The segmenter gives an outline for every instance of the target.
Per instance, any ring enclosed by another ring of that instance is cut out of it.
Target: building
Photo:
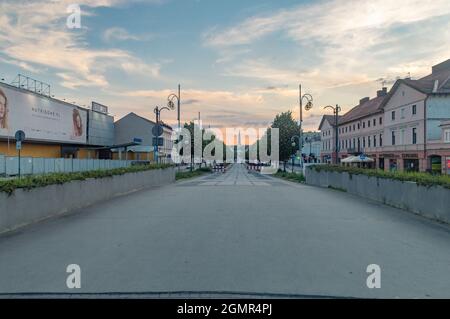
[[[156,123],[132,112],[114,123],[115,133],[115,145],[124,145],[113,150],[114,155],[113,156],[115,159],[145,161],[154,161],[155,159],[153,134],[152,130]],[[170,159],[173,145],[172,138],[172,128],[164,123],[162,124],[163,130],[163,145],[159,147],[159,159],[167,163]],[[139,145],[126,145],[131,141],[139,141]]]
[[[359,104],[339,118],[338,124],[339,146],[339,160],[351,155],[364,154],[375,159],[374,167],[387,170],[425,171],[436,173],[449,173],[450,159],[450,59],[437,65],[433,66],[431,74],[417,80],[407,79],[398,79],[389,92],[384,88],[376,93],[378,97],[361,99]],[[329,115],[324,115],[319,127],[322,139],[322,150],[321,157],[324,162],[332,162],[335,148],[334,117]]]
[[[336,122],[335,116],[331,115],[324,115],[319,126],[319,131],[320,131],[322,147],[321,148],[320,158],[322,163],[335,163],[335,159],[336,157],[335,153],[336,147],[335,148],[336,140],[336,125],[335,120]]]
[[[363,153],[376,160],[373,166],[384,170],[384,159],[379,157],[382,151],[384,137],[383,116],[383,103],[387,98],[387,88],[384,88],[377,92],[377,97],[370,99],[368,96],[360,100],[359,104],[340,117],[338,133],[339,139],[339,161],[349,156]]]
[[[21,155],[25,157],[56,158],[108,158],[111,154],[104,148],[111,145],[114,137],[113,117],[107,114],[107,108],[102,110],[97,109],[94,102],[91,110],[42,94],[37,90],[36,81],[32,80],[35,84],[34,91],[27,87],[23,88],[22,84],[18,87],[0,82],[0,154],[7,156],[17,156],[15,136],[16,131],[21,130],[25,132],[26,139],[22,144]]]
[[[321,137],[321,132],[302,132],[303,145],[302,150],[302,155],[304,159],[304,162],[310,163],[311,162],[320,162],[321,158],[320,158],[322,146]]]
[[[445,142],[443,131],[446,126],[446,122],[450,120],[450,59],[440,64],[433,66],[431,74],[418,80],[405,79],[396,81],[389,94],[388,98],[383,105],[385,122],[384,133],[386,140],[383,149],[386,168],[413,171],[426,171],[438,173],[447,173],[446,159],[450,158],[450,144]]]

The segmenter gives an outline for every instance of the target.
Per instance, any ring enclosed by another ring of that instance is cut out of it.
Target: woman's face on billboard
[[[76,124],[78,128],[81,128],[82,122],[81,124],[81,119],[80,115],[77,115],[76,118]]]
[[[6,115],[6,100],[1,94],[0,96],[0,119],[3,119]]]

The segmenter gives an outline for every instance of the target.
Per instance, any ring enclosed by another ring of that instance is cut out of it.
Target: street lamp
[[[165,107],[161,107],[157,106],[154,108],[154,112],[156,116],[156,123],[158,134],[160,130],[159,128],[160,126],[161,111],[166,110],[168,110],[169,111],[174,109],[174,105],[172,104]],[[154,149],[156,152],[156,161],[158,164],[159,160],[158,158],[159,148],[159,136],[156,136],[154,144]]]
[[[299,136],[293,136],[291,137],[292,147],[295,147],[296,146],[295,139],[298,139],[299,145],[301,144],[300,141],[301,141],[301,137]],[[292,173],[294,172],[295,158],[293,155],[292,160]],[[302,158],[302,152],[301,147],[299,153],[300,158]]]
[[[299,105],[300,109],[299,134],[298,138],[299,140],[299,152],[301,157],[302,145],[302,132],[303,112],[303,100],[306,100],[305,111],[308,111],[312,109],[313,105],[313,98],[311,94],[307,93],[302,95],[302,87],[303,86],[299,85]],[[301,162],[301,166],[303,166],[302,163],[302,159]]]
[[[324,109],[331,108],[333,111],[335,119],[335,162],[336,166],[338,164],[339,148],[339,131],[338,127],[339,113],[341,111],[341,107],[338,105],[337,105],[334,107],[330,105],[326,106],[325,105]]]
[[[171,107],[169,108],[174,109],[175,105],[174,100],[176,100],[177,104],[177,111],[178,129],[182,128],[181,127],[180,120],[180,113],[181,95],[181,88],[179,84],[178,86],[178,94],[175,94],[173,93],[168,96],[168,107]]]

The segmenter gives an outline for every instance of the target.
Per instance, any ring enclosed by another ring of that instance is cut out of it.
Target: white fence
[[[97,170],[103,170],[127,167],[131,166],[132,161],[128,160],[111,160],[89,159],[76,159],[54,158],[43,158],[21,157],[20,162],[20,170],[22,175],[32,175],[54,173],[64,173],[79,172]],[[14,176],[19,174],[19,158],[0,155],[0,176]]]

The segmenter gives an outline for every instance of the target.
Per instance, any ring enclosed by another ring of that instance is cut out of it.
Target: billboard
[[[72,105],[22,90],[6,85],[0,84],[0,137],[7,138],[14,138],[14,135],[17,130],[23,130],[26,135],[26,139],[67,143],[82,144],[86,143],[87,121],[87,111]]]

